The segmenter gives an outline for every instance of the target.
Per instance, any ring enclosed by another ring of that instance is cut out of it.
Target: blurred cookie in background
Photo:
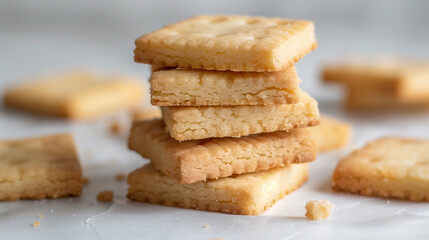
[[[124,76],[100,76],[90,72],[84,71],[72,71],[51,75],[43,76],[16,87],[9,89],[4,92],[4,105],[9,108],[17,109],[35,114],[72,119],[89,119],[98,117],[112,113],[116,111],[133,108],[141,104],[143,93],[143,86],[136,80],[132,78]]]
[[[429,61],[394,58],[395,57],[377,57],[371,58],[359,58],[331,64],[325,66],[322,72],[322,77],[323,81],[331,83],[340,83],[345,86],[347,94],[345,106],[349,109],[371,110],[378,109],[414,109],[429,108]]]
[[[320,124],[316,126],[309,128],[314,136],[316,143],[317,152],[323,152],[331,150],[339,149],[343,147],[347,146],[350,141],[352,132],[352,126],[345,122],[322,114],[320,118]]]
[[[137,109],[132,112],[132,117],[133,121],[146,120],[161,119],[162,117],[161,109],[158,107],[154,107],[156,108],[145,108]]]

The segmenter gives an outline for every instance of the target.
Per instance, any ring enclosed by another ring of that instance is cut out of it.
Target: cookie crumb
[[[110,123],[109,129],[111,133],[116,134],[120,133],[121,131],[121,124],[120,126],[119,122],[115,121],[115,122]]]
[[[38,214],[38,215],[39,218],[43,218],[45,216],[42,214]]]
[[[109,202],[113,200],[113,191],[103,191],[99,192],[97,196],[97,200],[103,202]]]
[[[211,225],[207,224],[202,227],[208,229],[210,226]]]
[[[109,128],[109,129],[111,133],[116,135],[121,133],[122,132],[122,128],[121,124],[117,121],[114,121],[110,123]]]
[[[34,227],[39,227],[40,226],[40,222],[39,221],[35,221],[32,225]]]
[[[322,200],[311,200],[307,202],[305,207],[306,211],[307,211],[305,215],[307,219],[312,220],[319,220],[328,218],[331,214],[331,210],[336,206],[328,200],[324,199]]]
[[[90,178],[84,177],[82,181],[84,185],[85,185],[89,184],[90,180],[88,179]]]
[[[116,180],[119,181],[123,181],[125,178],[125,174],[121,173],[117,173],[119,174],[116,174]]]

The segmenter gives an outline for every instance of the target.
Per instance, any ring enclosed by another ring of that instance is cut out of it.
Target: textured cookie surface
[[[305,207],[306,211],[305,215],[307,219],[312,220],[320,220],[328,218],[331,214],[332,209],[336,206],[328,200],[324,199],[321,200],[311,200],[307,202]]]
[[[316,126],[309,128],[315,139],[316,143],[317,151],[319,152],[331,150],[336,149],[343,147],[349,143],[352,129],[350,125],[346,123],[336,119],[327,116],[322,114],[320,118],[320,124]]]
[[[260,172],[237,175],[230,177],[190,184],[179,184],[173,179],[162,174],[154,169],[151,165],[147,165],[132,172],[128,177],[129,188],[127,197],[132,200],[157,204],[208,211],[215,211],[233,214],[250,215],[258,215],[271,207],[275,202],[296,189],[308,179],[308,168],[307,164],[292,164],[287,166]]]
[[[280,71],[285,69],[315,48],[317,44],[314,33],[314,23],[307,21],[271,18],[240,16],[198,16],[177,23],[166,26],[159,30],[142,36],[136,40],[135,61],[160,66],[178,67],[195,69],[261,72]]]
[[[38,114],[77,119],[83,119],[95,117],[122,109],[130,108],[139,104],[143,94],[142,86],[134,81],[130,81],[123,78],[113,78],[102,79],[89,73],[81,72],[73,72],[43,77],[34,81],[21,86],[16,87],[6,91],[4,98],[5,106],[22,110]]]
[[[301,91],[299,103],[293,104],[283,104],[268,106],[242,106],[220,107],[161,107],[163,114],[163,118],[172,137],[179,141],[217,137],[238,137],[265,132],[283,131],[295,128],[299,128],[317,125],[319,122],[319,115],[317,102],[305,93]]]
[[[226,177],[236,174],[240,174],[265,170],[293,163],[311,162],[315,159],[316,153],[314,140],[308,129],[293,129],[288,132],[284,131],[257,134],[239,138],[216,138],[178,142],[165,132],[165,127],[162,120],[135,122],[132,127],[129,142],[129,148],[135,151],[144,157],[150,159],[154,167],[165,175],[172,177],[180,183],[185,184]]]
[[[383,138],[370,143],[363,148],[355,151],[347,157],[340,161],[335,170],[332,179],[332,186],[333,190],[372,196],[387,197],[391,197],[415,201],[429,201],[429,141],[397,138]]]
[[[266,105],[296,103],[299,99],[299,79],[294,65],[281,72],[250,73],[246,72],[216,71],[201,70],[179,69],[162,70],[152,72],[151,81],[151,101],[153,105],[164,106],[217,106],[240,105]]]
[[[55,135],[21,140],[0,141],[0,200],[5,201],[10,201],[22,199],[31,199],[54,198],[73,196],[79,196],[82,189],[82,174],[73,139],[70,134],[59,134]]]

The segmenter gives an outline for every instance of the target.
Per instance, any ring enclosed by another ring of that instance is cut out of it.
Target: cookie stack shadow
[[[308,178],[308,163],[316,159],[315,139],[308,127],[319,124],[319,113],[316,101],[298,88],[300,80],[293,64],[316,47],[313,22],[307,21],[253,17],[229,16],[200,16],[167,26],[157,31],[144,35],[136,40],[135,61],[152,65],[151,86],[151,104],[161,107],[163,119],[133,122],[128,147],[152,162],[130,173],[128,177],[128,198],[132,200],[179,207],[246,215],[257,215],[268,209],[279,199],[301,186]]]

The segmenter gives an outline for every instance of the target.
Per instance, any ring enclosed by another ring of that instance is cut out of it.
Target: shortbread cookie
[[[360,84],[367,87],[379,85],[384,83],[387,86],[393,85],[400,77],[400,73],[398,68],[395,68],[391,62],[385,61],[373,60],[369,59],[366,61],[361,61],[345,60],[340,63],[326,65],[323,70],[322,75],[323,80],[327,82],[341,82],[347,84],[351,83]]]
[[[301,92],[301,97],[300,102],[293,104],[284,104],[268,106],[242,106],[220,107],[161,107],[163,114],[163,118],[172,137],[179,141],[217,137],[238,137],[265,132],[281,131],[317,125],[319,122],[319,114],[317,106],[317,102],[305,93]]]
[[[332,188],[337,191],[356,193],[364,195],[384,197],[391,197],[416,201],[429,201],[429,141],[398,138],[383,138],[370,143],[363,148],[355,151],[347,157],[340,161],[335,170],[332,179]]]
[[[284,71],[278,72],[251,73],[247,72],[214,71],[202,70],[178,69],[171,69],[156,71],[152,72],[151,81],[151,101],[153,105],[164,106],[208,106],[263,105],[284,104],[297,103],[299,99],[299,79],[294,66],[291,66]]]
[[[391,58],[368,58],[368,59],[357,61],[358,60],[345,61],[341,63],[326,66],[323,72],[323,80],[330,82],[341,82],[346,84],[348,88],[355,89],[353,88],[365,89],[369,88],[391,93],[399,102],[410,103],[415,103],[424,102],[429,103],[429,82],[426,80],[429,79],[429,62],[416,61]]]
[[[133,119],[134,121],[143,120],[162,119],[162,114],[160,108],[156,107],[157,108],[147,109],[143,109],[135,110],[133,113]]]
[[[116,78],[114,77],[102,79],[91,74],[82,72],[72,72],[53,76],[43,77],[35,81],[6,91],[4,98],[5,105],[10,108],[14,108],[38,114],[76,119],[84,119],[96,117],[105,114],[122,109],[130,108],[140,104],[142,98],[143,92],[142,86],[135,81],[131,81],[125,78]]]
[[[317,47],[317,43],[315,38],[313,22],[307,21],[273,18],[241,16],[198,16],[177,23],[166,26],[159,30],[142,36],[136,40],[135,61],[160,66],[213,70],[223,71],[227,70],[234,71],[267,72],[284,70]]]
[[[0,141],[0,201],[12,201],[22,199],[32,199],[55,198],[71,196],[79,196],[82,189],[82,173],[72,136],[68,134],[58,134],[49,136],[19,140]]]
[[[351,127],[349,124],[327,116],[325,115],[321,115],[320,120],[320,124],[314,127],[309,128],[311,131],[316,141],[317,152],[319,152],[336,149],[343,147],[349,143],[350,139],[351,131]]]
[[[131,200],[184,208],[189,208],[207,211],[215,211],[233,214],[250,215],[258,215],[271,207],[275,202],[296,189],[308,179],[308,164],[293,164],[282,167],[260,172],[237,175],[231,177],[190,184],[178,184],[175,180],[157,171],[149,164],[132,172],[128,177],[129,188],[127,197]]]
[[[370,88],[364,89],[354,88],[352,89],[348,89],[348,91],[345,102],[345,106],[350,110],[376,111],[385,110],[416,110],[429,109],[429,102],[407,102],[399,100],[395,95],[388,91]]]
[[[306,211],[305,215],[307,219],[312,220],[320,220],[328,218],[331,214],[332,209],[336,206],[328,200],[324,199],[320,200],[311,200],[307,202],[305,207]]]
[[[215,138],[180,142],[172,138],[165,132],[162,120],[136,122],[133,124],[129,140],[129,148],[134,150],[145,158],[150,159],[155,168],[164,174],[173,178],[182,184],[186,184],[239,174],[265,170],[291,163],[300,163],[313,161],[316,156],[315,140],[308,129],[293,129],[288,132],[284,131],[265,133],[238,138]]]

